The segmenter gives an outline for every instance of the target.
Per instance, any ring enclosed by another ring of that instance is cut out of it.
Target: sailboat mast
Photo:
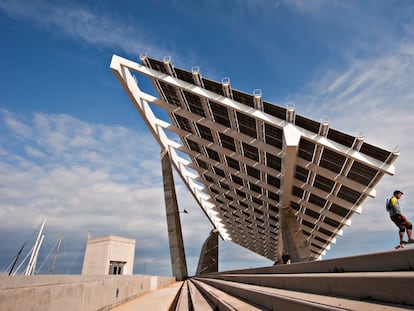
[[[24,247],[26,244],[25,242],[20,249],[18,253],[14,259],[10,270],[8,276],[12,275],[14,268],[22,252]]]
[[[39,250],[44,237],[44,235],[42,235],[43,230],[46,220],[47,219],[44,219],[41,225],[35,244],[32,251],[30,259],[25,271],[24,275],[31,275],[33,274],[36,263]]]
[[[62,233],[59,238],[58,242],[54,256],[49,272],[51,274],[52,274],[55,266],[56,260],[60,247],[63,237]]]

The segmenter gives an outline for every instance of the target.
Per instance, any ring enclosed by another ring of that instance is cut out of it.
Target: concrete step
[[[404,249],[403,249],[352,256],[326,260],[279,265],[264,267],[239,270],[226,271],[218,273],[219,274],[223,273],[264,274],[275,273],[279,274],[306,273],[350,272],[375,272],[398,271],[409,271],[414,269],[414,244]],[[215,273],[205,275],[215,275]]]
[[[378,303],[321,295],[307,293],[296,291],[239,283],[215,279],[199,278],[195,278],[195,281],[201,282],[208,285],[225,292],[229,295],[240,298],[244,301],[253,304],[256,309],[257,305],[266,310],[299,310],[303,311],[330,310],[368,310],[372,311],[383,310],[400,310],[414,309],[411,307],[392,304]],[[247,308],[238,310],[252,310]]]
[[[177,302],[177,303],[174,310],[177,311],[186,311],[190,310],[191,303],[189,300],[188,282],[186,281],[184,281],[183,285],[180,292]]]
[[[197,280],[191,278],[190,282],[195,284],[195,285],[206,298],[211,301],[215,308],[214,310],[227,311],[245,310],[256,311],[263,310],[267,310],[259,306],[255,306],[251,303],[246,302],[240,298],[232,296],[223,291],[216,288],[212,286]]]
[[[213,304],[203,295],[201,293],[198,288],[196,288],[194,284],[191,282],[187,280],[190,296],[192,309],[189,310],[211,311],[215,311]]]
[[[414,282],[414,271],[405,271],[403,272],[372,272],[350,273],[318,273],[296,274],[262,274],[258,275],[248,274],[223,274],[217,275],[213,278],[222,280],[268,287],[325,295],[347,297],[354,299],[367,299],[382,302],[414,306],[414,297],[412,289]]]

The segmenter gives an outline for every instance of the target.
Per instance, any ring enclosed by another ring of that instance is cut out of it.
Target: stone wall
[[[48,311],[46,310],[77,311],[108,310],[115,306],[149,292],[169,285],[175,282],[175,277],[137,275],[127,276],[122,275],[106,276],[59,275],[36,275],[34,276],[6,276],[0,277],[0,310],[4,311],[21,310],[37,310]]]

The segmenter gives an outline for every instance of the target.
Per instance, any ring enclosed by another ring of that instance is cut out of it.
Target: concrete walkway
[[[175,298],[178,294],[181,288],[183,282],[176,282],[168,286],[152,292],[143,295],[136,298],[116,307],[111,309],[111,311],[134,311],[147,310],[168,311]]]

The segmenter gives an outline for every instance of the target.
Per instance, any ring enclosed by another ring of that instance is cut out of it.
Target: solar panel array
[[[229,237],[233,242],[274,261],[278,260],[278,248],[282,204],[292,208],[309,247],[311,260],[319,258],[342,231],[343,227],[350,224],[351,216],[360,212],[362,202],[369,196],[375,196],[374,187],[385,173],[392,174],[392,163],[399,154],[365,143],[362,138],[352,136],[331,128],[326,122],[319,122],[296,114],[294,109],[284,107],[263,101],[260,90],[250,94],[232,89],[228,79],[218,82],[203,78],[197,67],[190,71],[174,67],[170,59],[162,61],[145,56],[141,58],[143,66],[152,69],[149,74],[160,100],[153,104],[163,108],[168,113],[170,120],[167,130],[180,137],[180,144],[176,149],[191,159],[185,166],[196,174],[194,179],[201,189]],[[286,167],[286,129],[288,124],[292,125],[299,134],[299,140],[295,150],[293,170]],[[286,185],[287,174],[291,176],[292,182]]]

